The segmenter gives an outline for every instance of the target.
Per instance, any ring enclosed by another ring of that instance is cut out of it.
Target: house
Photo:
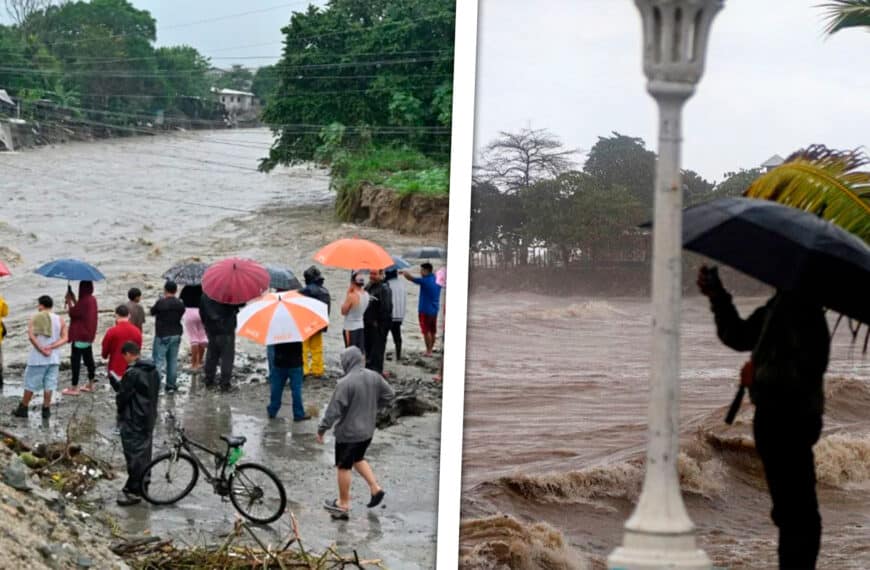
[[[216,96],[218,102],[222,104],[230,116],[242,116],[256,111],[256,103],[254,93],[229,89],[221,89],[213,88],[212,91]]]
[[[765,173],[783,164],[784,160],[780,155],[776,154],[763,163],[762,163],[760,167]]]

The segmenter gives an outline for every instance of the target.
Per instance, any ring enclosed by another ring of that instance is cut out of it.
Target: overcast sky
[[[823,12],[816,6],[820,0],[728,0],[714,22],[705,75],[695,95],[685,108],[683,166],[697,171],[710,180],[721,180],[724,172],[758,165],[774,154],[783,155],[814,142],[837,148],[852,148],[870,143],[870,33],[849,29],[829,38],[823,37]],[[641,66],[641,32],[639,15],[632,0],[481,0],[478,39],[476,147],[481,148],[503,130],[511,131],[527,127],[551,129],[569,146],[588,150],[600,136],[614,131],[644,138],[648,148],[656,149],[656,106],[646,92]]]

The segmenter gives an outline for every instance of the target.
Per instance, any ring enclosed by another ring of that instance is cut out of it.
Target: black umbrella
[[[163,275],[163,279],[174,281],[176,284],[184,286],[191,285],[200,285],[202,280],[203,275],[210,264],[199,262],[187,261],[175,265],[168,270]]]
[[[724,263],[780,290],[801,290],[814,296],[825,306],[857,320],[870,324],[870,302],[866,299],[870,286],[870,247],[858,237],[828,222],[802,210],[770,201],[745,198],[723,198],[688,208],[683,213],[683,247]],[[732,424],[744,397],[745,388],[741,385],[726,415],[725,423]]]
[[[870,247],[863,240],[833,224],[802,210],[770,201],[745,198],[723,198],[685,209],[683,215],[683,247],[728,265],[780,290],[799,290],[815,296],[822,305],[854,319],[870,324],[870,303],[867,296],[870,291]]]
[[[425,247],[420,247],[409,250],[402,255],[405,257],[415,259],[434,259],[432,258],[442,259],[446,257],[444,249],[440,247],[430,246]]]
[[[303,288],[301,284],[290,269],[272,265],[265,266],[270,278],[269,288],[281,290],[294,290]]]

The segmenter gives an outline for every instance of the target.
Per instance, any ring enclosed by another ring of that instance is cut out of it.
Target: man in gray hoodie
[[[347,519],[350,506],[350,491],[353,468],[363,477],[370,488],[371,498],[367,506],[371,509],[381,503],[385,493],[378,483],[373,471],[364,457],[375,430],[378,409],[385,406],[393,399],[395,392],[380,374],[364,367],[364,359],[359,347],[350,346],[341,353],[340,359],[345,375],[339,381],[318,428],[317,441],[322,444],[324,440],[324,435],[335,423],[335,462],[339,491],[338,499],[325,501],[324,508],[336,518]]]

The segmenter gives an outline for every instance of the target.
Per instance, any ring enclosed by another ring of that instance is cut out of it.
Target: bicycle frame
[[[207,481],[212,484],[219,481],[224,483],[227,478],[227,469],[229,454],[232,448],[228,445],[226,451],[222,454],[188,437],[183,429],[175,425],[175,420],[174,416],[170,416],[175,433],[172,445],[172,451],[173,457],[177,456],[181,449],[184,449],[191,457],[204,475]],[[194,451],[196,449],[202,451],[213,457],[220,462],[220,472],[216,470],[214,475]]]

